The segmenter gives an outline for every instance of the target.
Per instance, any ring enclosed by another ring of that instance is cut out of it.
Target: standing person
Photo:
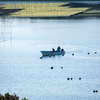
[[[57,51],[61,52],[59,51],[61,50],[60,46],[58,46]]]

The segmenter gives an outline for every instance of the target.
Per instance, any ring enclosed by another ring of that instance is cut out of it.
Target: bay
[[[21,99],[25,97],[30,100],[67,100],[65,99],[72,100],[91,100],[93,99],[98,100],[100,97],[100,61],[100,20],[99,18],[72,19],[51,19],[47,20],[43,19],[18,18],[17,18],[0,18],[0,93],[4,95],[7,91],[11,94],[16,93],[20,98]],[[62,48],[67,52],[64,56],[60,55],[60,56],[44,57],[41,59],[39,58],[43,55],[39,51],[44,50],[48,51],[53,49],[51,48],[56,48],[59,46]],[[93,93],[93,90],[98,90],[98,93]],[[67,80],[67,78],[73,78],[73,80]],[[74,56],[72,56],[72,53],[74,53]],[[53,65],[53,69],[49,69],[52,67]],[[81,80],[78,79],[81,78]],[[94,53],[97,52],[96,54]]]

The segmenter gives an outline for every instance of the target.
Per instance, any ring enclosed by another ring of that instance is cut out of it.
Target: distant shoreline
[[[55,3],[48,4],[50,3],[44,3],[41,5],[40,5],[36,3],[37,4],[33,4],[29,3],[31,4],[12,4],[12,7],[11,4],[9,4],[11,5],[6,7],[10,7],[8,8],[5,7],[7,6],[2,6],[1,4],[0,11],[0,16],[18,17],[25,17],[40,18],[62,18],[60,19],[65,18],[72,18],[87,17],[100,17],[100,4],[95,4],[79,3]],[[23,6],[22,8],[20,7]],[[52,4],[52,6],[50,5]],[[24,8],[25,7],[27,8]]]

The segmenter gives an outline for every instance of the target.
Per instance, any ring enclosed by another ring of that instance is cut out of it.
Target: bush
[[[9,92],[4,95],[6,96],[4,96],[0,94],[0,100],[19,100],[19,98],[20,97],[16,96],[15,92],[14,95],[10,95]],[[29,100],[25,98],[23,99],[21,100]]]

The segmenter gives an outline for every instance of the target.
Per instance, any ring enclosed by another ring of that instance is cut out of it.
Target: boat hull
[[[64,55],[65,53],[65,51],[59,51],[61,52],[56,51],[52,52],[54,51],[39,51],[41,52],[43,56],[49,56],[60,55]]]

